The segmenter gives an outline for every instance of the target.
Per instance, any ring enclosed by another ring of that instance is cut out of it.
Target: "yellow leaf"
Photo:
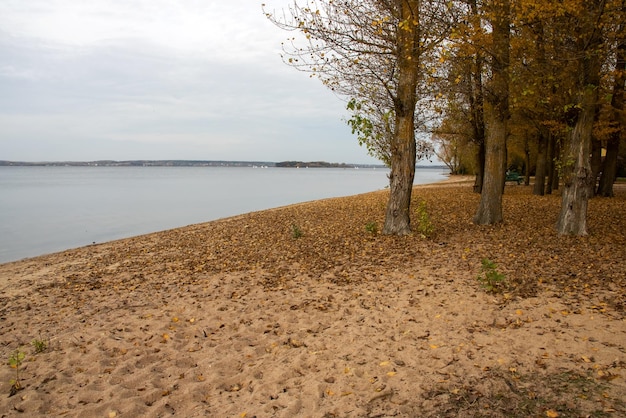
[[[582,360],[586,363],[589,363],[593,361],[586,356],[581,356]]]
[[[178,322],[179,320],[179,318],[177,317],[173,317],[172,320],[172,322]]]
[[[430,346],[431,349],[435,349],[439,348],[439,346],[432,344]]]
[[[383,367],[389,366],[390,365],[390,361],[384,361],[379,364],[379,365]]]
[[[551,410],[546,411],[546,416],[550,418],[556,418],[560,416],[558,412],[550,409]]]
[[[387,373],[387,376],[391,377],[397,374],[395,373],[397,372],[391,371]]]
[[[520,316],[523,314],[523,311],[519,309],[517,311],[516,309],[516,313],[519,317]]]

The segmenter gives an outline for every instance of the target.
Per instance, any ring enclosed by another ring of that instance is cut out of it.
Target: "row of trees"
[[[610,196],[616,173],[617,159],[624,121],[624,0],[562,0],[551,2],[536,0],[298,0],[283,14],[267,13],[267,17],[280,28],[297,33],[283,46],[285,62],[320,78],[324,84],[346,98],[352,115],[348,122],[359,141],[373,155],[390,165],[390,194],[383,233],[400,235],[410,233],[409,209],[416,160],[432,152],[430,143],[416,139],[416,133],[430,133],[438,144],[441,158],[457,169],[470,158],[477,174],[475,188],[482,195],[474,220],[477,224],[490,224],[502,221],[502,197],[510,143],[524,143],[525,167],[530,167],[530,149],[534,150],[536,171],[535,194],[549,193],[561,177],[563,184],[563,204],[557,227],[559,234],[586,234],[586,207],[601,170],[600,193]],[[601,144],[605,144],[606,155],[602,169]]]

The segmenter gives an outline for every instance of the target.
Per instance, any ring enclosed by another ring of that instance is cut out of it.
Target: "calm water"
[[[388,185],[386,169],[311,169],[212,167],[0,167],[0,263],[86,245],[204,222],[234,215],[317,199],[351,195],[382,189]],[[415,184],[444,180],[446,172],[441,169],[418,169]]]

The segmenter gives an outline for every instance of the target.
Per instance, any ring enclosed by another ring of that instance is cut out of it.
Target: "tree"
[[[587,208],[591,187],[591,182],[596,180],[592,177],[589,158],[591,151],[591,144],[594,121],[596,116],[600,75],[602,65],[601,52],[602,43],[601,32],[597,24],[602,19],[605,9],[606,2],[602,0],[588,0],[580,7],[572,7],[568,12],[574,25],[574,35],[570,40],[571,51],[578,64],[578,75],[577,84],[578,102],[572,107],[571,130],[569,141],[562,164],[564,187],[562,198],[561,210],[557,223],[557,230],[560,235],[587,235],[587,225],[586,220]]]
[[[509,0],[494,0],[491,5],[492,44],[491,57],[491,79],[487,86],[487,92],[485,96],[486,114],[488,118],[485,142],[485,175],[482,188],[480,202],[473,221],[480,225],[497,223],[503,221],[502,203],[506,166],[506,146],[508,134],[509,106],[509,69],[510,47],[510,5]]]
[[[626,1],[623,0],[616,11],[618,25],[616,32],[618,35],[616,40],[617,46],[615,57],[616,65],[615,63],[614,80],[612,89],[611,102],[612,111],[611,118],[612,129],[607,142],[606,155],[598,189],[598,194],[605,197],[613,197],[613,184],[617,176],[617,167],[620,143],[624,135],[626,123],[624,111],[624,91],[626,79],[626,37],[624,33],[626,30],[626,22],[624,22],[626,9]]]
[[[475,160],[474,161],[472,138],[466,133],[471,129],[467,120],[447,118],[442,121],[440,126],[432,132],[432,141],[436,146],[435,153],[439,159],[448,167],[451,175],[465,174],[469,172],[473,172]]]
[[[282,29],[301,32],[307,40],[306,46],[300,48],[295,40],[284,48],[286,62],[296,68],[311,72],[322,79],[323,83],[336,92],[350,99],[349,106],[357,112],[349,122],[354,132],[358,132],[360,141],[368,146],[368,150],[388,161],[391,167],[390,178],[390,193],[383,230],[384,234],[401,235],[410,234],[410,219],[409,212],[417,152],[415,137],[415,115],[422,56],[445,37],[446,27],[441,17],[446,15],[447,3],[443,1],[424,2],[417,0],[342,0],[304,1],[300,4],[296,1],[289,11],[290,17],[266,13],[268,19]]]
[[[485,137],[483,81],[485,65],[484,55],[486,35],[483,25],[483,17],[476,0],[466,0],[459,2],[454,14],[454,23],[449,37],[445,43],[446,51],[442,57],[446,73],[438,80],[440,87],[438,95],[447,101],[447,106],[439,106],[442,116],[439,128],[435,128],[435,138],[440,144],[440,150],[456,150],[460,144],[464,144],[464,151],[473,153],[474,161],[466,166],[472,166],[475,177],[474,191],[481,194],[484,175],[485,159]],[[443,145],[450,140],[449,144]]]

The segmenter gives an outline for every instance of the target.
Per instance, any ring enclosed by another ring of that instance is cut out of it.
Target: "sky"
[[[264,16],[261,4],[266,3],[266,10],[280,12],[290,0],[3,0],[0,4],[0,160],[21,161],[74,161],[151,159],[274,161],[294,160],[357,163],[379,163],[362,148],[346,124],[345,102],[323,86],[321,82],[284,64],[280,57],[281,45],[291,34],[272,25]]]

